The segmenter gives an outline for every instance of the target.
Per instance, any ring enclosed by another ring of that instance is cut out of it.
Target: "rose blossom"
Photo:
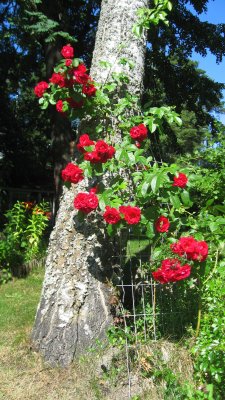
[[[63,111],[63,108],[64,104],[63,100],[58,100],[56,104],[56,109],[59,113],[63,113],[66,111]]]
[[[90,139],[88,134],[85,134],[81,135],[79,139],[79,143],[77,144],[77,148],[80,152],[84,153],[85,151],[84,147],[87,147],[95,144],[94,141],[90,140]]]
[[[100,163],[101,162],[101,158],[100,157],[96,151],[91,151],[93,152],[86,152],[84,155],[84,160],[88,161],[94,164],[96,163]]]
[[[95,95],[97,89],[96,88],[93,84],[85,84],[87,85],[83,85],[82,89],[82,93],[90,97]]]
[[[62,170],[62,179],[67,182],[75,183],[75,184],[79,182],[84,179],[83,173],[84,171],[77,166],[72,163],[68,163],[66,167]]]
[[[65,62],[65,64],[68,68],[72,63],[72,59],[66,59]]]
[[[108,206],[106,206],[106,210],[103,215],[104,220],[109,224],[115,224],[119,222],[121,218],[120,219],[120,214],[118,210],[114,208],[112,208]]]
[[[177,177],[175,175],[173,179],[174,182],[172,186],[178,186],[176,187],[184,188],[186,185],[188,181],[187,176],[183,173],[179,173]]]
[[[173,252],[177,254],[182,257],[182,256],[186,256],[186,258],[191,260],[198,261],[202,262],[203,260],[204,262],[208,255],[208,246],[206,242],[204,241],[198,241],[196,240],[192,237],[181,237],[178,241],[178,242],[173,244],[170,246]]]
[[[73,58],[74,56],[74,51],[73,47],[69,44],[68,44],[64,46],[63,47],[61,51],[62,56],[67,59]]]
[[[170,224],[169,220],[165,217],[164,216],[160,216],[156,221],[155,223],[155,227],[158,232],[168,232]]]
[[[80,84],[86,84],[90,78],[90,77],[86,72],[86,68],[84,64],[80,64],[73,72],[75,79],[76,82]]]
[[[92,193],[78,193],[74,200],[74,207],[79,210],[86,214],[90,213],[98,207],[98,197],[94,194],[96,193],[90,192]]]
[[[145,125],[144,124],[140,124],[137,126],[135,126],[130,129],[130,134],[131,138],[137,140],[139,142],[141,142],[148,137],[147,136],[148,131]]]
[[[185,279],[185,278],[189,277],[190,273],[191,273],[191,269],[190,265],[186,264],[182,266],[179,261],[180,260],[176,259],[169,258],[162,261],[161,266],[159,269],[152,273],[152,274],[155,280],[156,280],[163,284],[170,282],[174,282]]]
[[[35,86],[34,91],[35,95],[40,98],[41,98],[47,89],[48,89],[49,85],[47,82],[43,81],[40,82]]]
[[[48,80],[52,83],[57,85],[62,88],[63,87],[65,87],[65,80],[64,76],[59,73],[53,73],[51,78]]]
[[[127,224],[137,224],[140,220],[141,216],[141,212],[140,208],[131,206],[127,205],[129,206],[120,206],[119,209],[120,213],[124,215],[124,219],[129,223]]]

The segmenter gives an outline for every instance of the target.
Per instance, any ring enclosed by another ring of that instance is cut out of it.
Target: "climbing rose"
[[[66,59],[65,62],[65,64],[68,68],[72,63],[72,59]]]
[[[120,206],[119,210],[121,214],[125,215],[124,216],[124,218],[128,223],[129,224],[136,224],[140,221],[141,215],[141,211],[138,207],[134,207],[127,205],[129,206]]]
[[[79,143],[77,144],[77,148],[80,152],[84,153],[85,151],[84,147],[94,145],[95,143],[91,140],[90,139],[88,134],[84,134],[82,135],[81,135],[79,139]]]
[[[104,220],[109,224],[115,224],[119,222],[121,218],[120,219],[120,214],[117,209],[106,206],[106,210],[103,215]]]
[[[178,186],[176,187],[184,188],[186,185],[188,181],[187,176],[185,174],[181,173],[180,174],[179,172],[178,177],[174,176],[173,181],[174,181],[173,186]]]
[[[170,282],[174,282],[185,279],[185,278],[189,277],[190,273],[191,273],[191,269],[190,265],[186,264],[182,266],[179,261],[180,260],[176,259],[169,258],[162,261],[161,266],[159,269],[152,273],[152,274],[155,280],[156,280],[163,284]]]
[[[83,85],[82,89],[82,93],[90,97],[95,95],[97,89],[96,88],[93,84],[85,84],[87,85]]]
[[[69,59],[74,57],[74,51],[73,47],[69,44],[64,46],[63,47],[61,51],[62,56],[67,59]]]
[[[165,217],[164,216],[160,216],[156,221],[155,223],[155,227],[158,232],[168,232],[170,224],[169,220]]]
[[[208,246],[206,242],[204,241],[198,241],[196,240],[192,237],[181,237],[178,241],[178,242],[173,244],[170,246],[173,252],[173,253],[177,254],[182,257],[182,256],[186,256],[187,259],[198,261],[202,262],[203,260],[204,262],[208,255]]]
[[[88,74],[86,72],[86,68],[84,64],[80,64],[73,72],[75,80],[75,82],[79,83],[80,84],[86,84],[90,78]]]
[[[90,213],[98,207],[98,197],[94,194],[96,193],[90,192],[92,193],[78,193],[74,200],[74,207],[79,210],[86,214]]]
[[[72,163],[68,163],[66,167],[62,171],[62,179],[67,182],[75,183],[75,184],[79,182],[84,179],[83,173],[84,171],[77,166]]]
[[[34,91],[35,95],[40,98],[42,97],[45,92],[48,88],[49,86],[47,82],[43,81],[40,82],[35,86]]]
[[[52,83],[57,85],[62,88],[63,87],[65,87],[65,80],[64,76],[59,73],[53,73],[51,78],[48,80]]]
[[[114,156],[115,152],[115,150],[113,146],[109,146],[105,141],[101,140],[100,140],[95,143],[95,147],[93,151],[89,152],[87,152],[84,154],[84,158],[86,161],[90,161],[92,163],[104,163],[106,162]]]
[[[63,108],[64,104],[62,100],[58,100],[56,104],[56,110],[60,113],[64,113]]]
[[[137,126],[135,126],[130,129],[130,134],[131,138],[137,140],[139,142],[141,142],[148,137],[147,136],[148,131],[145,125],[144,124],[140,124]]]
[[[94,164],[96,163],[100,163],[101,162],[101,158],[100,157],[96,151],[91,151],[93,152],[86,152],[84,155],[84,160],[88,161]]]

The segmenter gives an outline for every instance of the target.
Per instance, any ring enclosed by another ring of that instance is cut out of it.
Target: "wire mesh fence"
[[[128,390],[128,399],[132,398],[132,364],[135,352],[137,359],[140,347],[163,338],[170,340],[176,340],[182,338],[186,332],[188,327],[194,322],[197,314],[198,294],[191,288],[184,286],[183,282],[163,285],[153,280],[152,275],[155,261],[152,257],[154,246],[145,236],[136,236],[130,228],[128,232],[121,231],[119,235],[119,245],[116,246],[115,263],[119,277],[116,288],[119,299],[114,320],[114,332],[118,337],[122,338],[125,347]]]

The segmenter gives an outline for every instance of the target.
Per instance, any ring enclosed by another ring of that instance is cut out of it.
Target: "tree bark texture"
[[[113,322],[112,308],[110,304],[113,288],[110,282],[115,261],[112,255],[114,251],[118,254],[118,249],[114,249],[112,241],[105,235],[104,223],[99,221],[92,213],[81,223],[73,206],[74,197],[79,192],[86,191],[87,184],[92,185],[86,179],[76,185],[72,185],[70,189],[64,188],[56,223],[50,238],[45,277],[40,301],[32,334],[32,340],[35,348],[43,354],[46,361],[53,365],[66,366],[72,362],[75,357],[80,355],[96,343],[96,339],[103,339],[107,329]],[[122,70],[123,67],[118,62],[121,57],[126,57],[134,62],[134,70],[126,70],[130,77],[129,90],[137,94],[141,92],[144,68],[145,42],[144,38],[136,38],[132,33],[132,27],[136,20],[136,14],[138,7],[147,7],[147,0],[103,0],[91,70],[91,75],[97,82],[104,82],[107,78],[109,71],[98,66],[101,60],[110,62],[113,66],[111,72]]]

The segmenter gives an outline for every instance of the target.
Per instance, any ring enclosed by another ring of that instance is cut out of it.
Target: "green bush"
[[[41,255],[43,244],[43,234],[48,225],[50,212],[49,214],[48,203],[42,203],[38,205],[28,202],[21,202],[17,201],[11,209],[7,211],[5,215],[7,219],[7,222],[1,235],[0,250],[0,283],[4,283],[11,278],[12,274],[16,275],[20,275],[20,266],[29,261]]]

